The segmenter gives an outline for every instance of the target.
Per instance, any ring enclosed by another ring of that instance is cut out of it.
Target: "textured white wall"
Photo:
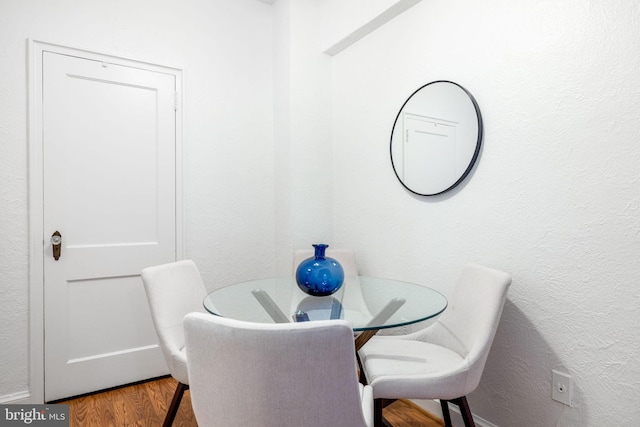
[[[273,74],[272,6],[252,0],[188,0],[179,2],[168,0],[120,0],[96,2],[75,1],[1,0],[0,5],[0,218],[0,233],[4,236],[6,250],[0,261],[0,401],[23,396],[28,386],[28,330],[29,308],[28,294],[27,81],[27,38],[39,40],[184,69],[184,192],[186,256],[194,259],[200,267],[210,288],[246,278],[273,274],[274,234],[273,131]]]
[[[473,412],[498,426],[640,426],[640,412],[637,402],[640,368],[637,326],[640,321],[640,261],[640,143],[640,3],[617,0],[586,2],[580,0],[521,2],[490,0],[485,2],[425,0],[333,58],[333,87],[335,199],[335,233],[337,244],[355,248],[362,273],[412,280],[449,291],[464,263],[474,260],[512,273],[512,288],[480,388],[469,397]],[[420,85],[439,79],[452,79],[469,89],[480,103],[485,125],[484,147],[472,176],[455,192],[434,198],[412,197],[396,180],[389,161],[389,137],[394,118],[405,99]],[[574,407],[565,407],[551,399],[551,368],[569,372],[575,380]]]
[[[276,240],[279,256],[278,268],[283,275],[291,271],[292,249],[311,248],[311,244],[320,242],[332,244],[333,216],[333,175],[331,121],[331,58],[321,52],[321,2],[316,0],[278,0],[275,4],[275,67],[275,97],[276,149],[275,165],[277,224]]]
[[[185,185],[186,253],[199,264],[210,286],[272,273],[274,252],[284,262],[291,249],[328,232],[335,246],[354,247],[363,273],[418,281],[448,291],[465,261],[481,262],[513,273],[514,283],[480,389],[469,398],[474,412],[499,426],[587,426],[640,424],[636,400],[640,374],[637,336],[640,266],[637,260],[640,243],[639,145],[640,125],[640,5],[629,0],[537,2],[425,0],[333,58],[330,72],[324,60],[304,50],[322,46],[310,29],[300,27],[317,5],[311,2],[280,0],[272,6],[251,0],[125,1],[96,2],[1,0],[0,15],[0,229],[10,249],[0,261],[0,398],[25,391],[28,377],[28,291],[26,43],[27,37],[183,68],[185,81]],[[485,145],[476,170],[458,191],[426,200],[408,194],[396,180],[389,162],[388,138],[395,115],[407,96],[424,83],[441,77],[461,83],[477,97],[485,119]],[[550,399],[550,369],[568,370],[575,378],[574,407],[566,408]],[[327,196],[325,173],[295,162],[305,157],[305,137],[310,154],[332,152],[333,193]],[[305,213],[306,200],[321,200],[327,208]],[[292,74],[272,85],[274,59],[277,71]],[[273,150],[273,132],[288,143]],[[327,107],[319,88],[333,95]],[[309,76],[310,63],[320,64]],[[272,27],[284,22],[286,29]]]

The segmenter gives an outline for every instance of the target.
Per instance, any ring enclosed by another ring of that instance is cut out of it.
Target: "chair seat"
[[[374,398],[422,398],[426,399],[443,397],[441,386],[448,389],[452,386],[450,374],[464,367],[464,358],[454,351],[434,344],[413,340],[400,339],[389,337],[374,337],[360,350],[359,354],[365,370],[368,383],[372,385],[374,390]],[[424,378],[432,376],[426,388]],[[437,377],[442,377],[440,385]]]

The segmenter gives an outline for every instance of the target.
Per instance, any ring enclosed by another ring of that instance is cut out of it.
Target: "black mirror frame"
[[[448,192],[456,187],[469,175],[475,164],[479,155],[482,144],[483,136],[483,121],[479,106],[475,98],[466,88],[455,82],[446,80],[436,80],[422,86],[413,92],[402,105],[396,117],[391,131],[390,144],[389,148],[392,167],[397,178],[404,188],[412,193],[421,196],[436,196]],[[478,130],[478,134],[474,153],[467,167],[458,179],[450,186],[444,190],[433,193],[421,193],[412,189],[402,180],[397,171],[393,161],[393,136],[396,125],[407,103],[411,100],[413,96],[426,87],[438,83],[447,83],[455,85],[464,91],[471,101],[476,112]]]

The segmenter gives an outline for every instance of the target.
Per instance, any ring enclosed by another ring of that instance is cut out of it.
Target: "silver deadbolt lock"
[[[61,235],[59,231],[55,231],[52,235],[51,238],[51,242],[52,246],[53,256],[56,261],[59,259],[61,252],[61,245],[62,239]]]

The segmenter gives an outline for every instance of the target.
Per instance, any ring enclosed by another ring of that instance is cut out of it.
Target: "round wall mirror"
[[[423,86],[417,90],[405,101],[394,122],[390,144],[391,160],[394,171],[402,185],[415,194],[429,196],[440,194],[452,189],[462,182],[470,172],[479,154],[482,139],[483,129],[481,114],[477,103],[471,93],[457,83],[446,81],[434,81]]]

